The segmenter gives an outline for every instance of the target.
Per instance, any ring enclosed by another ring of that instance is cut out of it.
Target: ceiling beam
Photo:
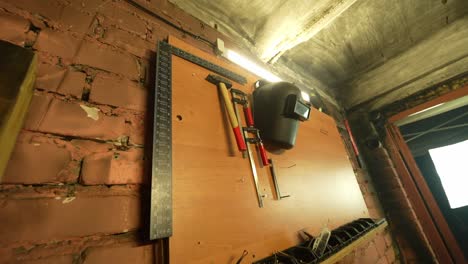
[[[256,48],[261,60],[265,62],[274,63],[278,60],[280,56],[290,49],[310,39],[330,24],[358,0],[339,0],[319,1],[322,5],[317,4],[313,7],[310,1],[306,0],[295,0],[293,1],[287,1],[277,9],[274,13],[269,16],[262,29],[258,34],[256,38]]]
[[[389,60],[384,64],[376,68],[371,69],[350,82],[350,89],[344,91],[343,97],[343,101],[347,109],[353,109],[364,108],[368,110],[376,110],[388,104],[402,99],[412,94],[447,80],[464,73],[468,71],[468,40],[467,36],[468,32],[468,15],[447,25],[446,27],[402,53]]]

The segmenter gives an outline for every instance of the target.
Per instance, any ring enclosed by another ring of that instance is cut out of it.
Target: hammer
[[[211,74],[207,76],[206,80],[218,86],[218,88],[222,94],[223,100],[227,110],[230,122],[236,141],[239,151],[246,151],[246,146],[241,133],[239,124],[238,122],[229,96],[228,89],[232,87],[232,83],[229,81],[219,76]]]

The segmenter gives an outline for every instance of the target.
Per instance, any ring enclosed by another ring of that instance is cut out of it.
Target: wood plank
[[[274,199],[274,190],[269,169],[257,165],[261,189],[267,196],[264,201],[264,208],[259,208],[248,160],[243,158],[237,149],[217,87],[204,79],[211,72],[173,55],[173,183],[174,233],[170,240],[170,263],[233,263],[245,249],[249,251],[249,261],[261,259],[277,251],[299,243],[298,231],[305,228],[317,234],[324,225],[334,228],[360,217],[368,217],[368,212],[342,141],[333,119],[314,109],[311,113],[310,121],[301,123],[295,148],[281,153],[268,153],[276,162],[278,179],[282,191],[292,196],[279,201]],[[197,50],[174,38],[170,38],[171,44],[245,75],[249,83],[243,86],[234,83],[235,87],[251,94],[255,77],[224,61],[212,57]]]

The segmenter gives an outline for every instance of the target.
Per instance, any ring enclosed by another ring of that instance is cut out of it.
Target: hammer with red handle
[[[228,89],[232,87],[231,82],[219,76],[211,74],[207,76],[206,80],[218,86],[218,88],[222,94],[223,100],[227,110],[230,122],[236,141],[239,151],[246,151],[246,146],[241,132],[239,123],[238,122],[229,96]]]

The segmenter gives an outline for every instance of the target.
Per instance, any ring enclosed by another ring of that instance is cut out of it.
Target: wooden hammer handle
[[[226,85],[224,83],[220,82],[218,86],[221,92],[228,114],[230,121],[236,140],[237,145],[239,150],[241,151],[245,151],[246,150],[246,146],[244,140],[242,139],[242,135],[240,129],[234,110]]]
[[[228,112],[229,117],[232,128],[235,128],[239,126],[237,119],[235,115],[234,109],[231,102],[228,91],[225,84],[221,82],[220,81],[219,86],[218,86],[222,94],[226,108]]]

